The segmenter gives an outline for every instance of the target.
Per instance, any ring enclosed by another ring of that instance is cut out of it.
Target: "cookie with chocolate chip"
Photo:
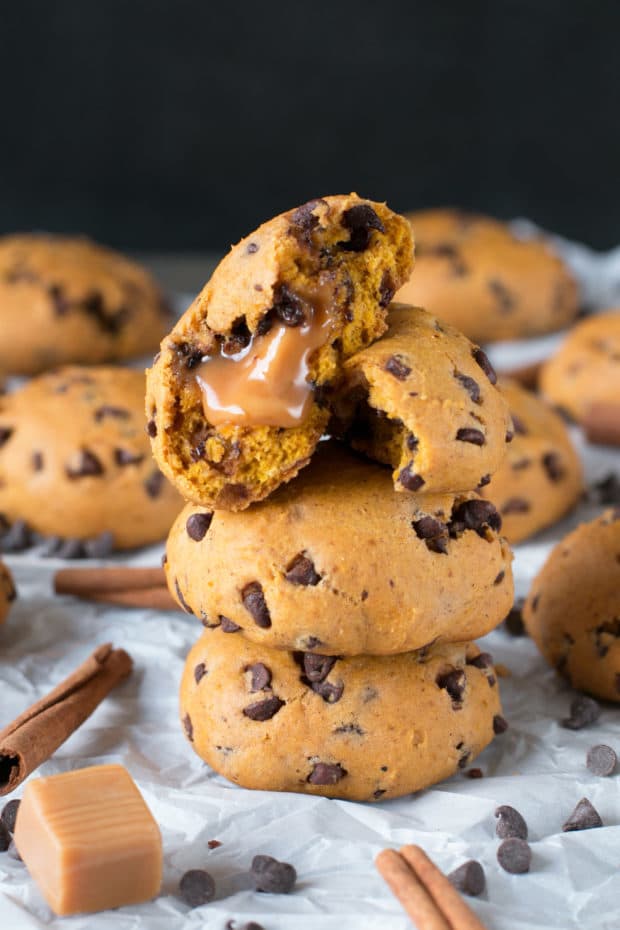
[[[489,217],[446,209],[435,209],[408,214],[416,241],[416,266],[413,275],[397,294],[397,300],[423,306],[446,322],[452,324],[473,340],[480,343],[536,336],[563,328],[575,320],[579,305],[577,285],[568,268],[542,238],[524,240],[517,237],[507,225]]]
[[[528,632],[546,659],[576,689],[610,701],[620,702],[620,510],[608,510],[598,519],[580,525],[556,545],[533,583],[523,610],[523,616]]]
[[[513,439],[508,446],[505,460],[486,486],[480,489],[481,495],[495,504],[502,517],[502,532],[511,543],[518,543],[556,522],[573,508],[579,500],[583,487],[582,467],[563,419],[541,398],[508,379],[501,381],[501,389],[511,411]]]
[[[543,367],[540,377],[541,389],[548,399],[580,423],[589,418],[598,405],[617,407],[620,399],[620,308],[611,311],[594,315],[579,322],[570,332],[557,352]]]
[[[393,469],[394,485],[397,491],[448,492],[473,489],[483,482],[501,466],[511,434],[510,417],[506,401],[496,387],[496,375],[484,352],[451,326],[439,322],[435,316],[417,307],[393,304],[388,315],[388,330],[384,336],[346,361],[344,365],[344,381],[333,403],[334,417],[329,429],[339,433],[356,449]]]
[[[58,550],[65,545],[76,550],[84,540],[94,547],[92,555],[100,554],[96,541],[108,540],[118,550],[144,545],[164,538],[182,502],[152,460],[149,441],[144,429],[144,374],[127,368],[69,366],[37,377],[13,393],[0,397],[0,510],[3,532],[0,544],[19,530],[26,541],[35,533],[60,540]]]
[[[353,454],[335,442],[322,442],[310,465],[292,482],[242,513],[218,510],[209,512],[188,504],[172,527],[168,540],[166,569],[169,587],[182,608],[196,615],[207,626],[216,626],[265,646],[334,655],[391,654],[419,648],[437,640],[467,641],[489,632],[508,613],[513,602],[510,550],[500,535],[501,519],[494,506],[473,494],[394,494],[390,471]]]
[[[170,312],[156,283],[145,269],[122,255],[86,239],[42,234],[21,234],[0,237],[0,316],[2,336],[0,347],[0,371],[15,374],[31,374],[70,363],[96,364],[150,354],[171,324]]]
[[[490,657],[471,644],[440,644],[426,650],[385,657],[358,656],[349,658],[276,650],[215,629],[207,630],[188,655],[181,686],[180,713],[184,732],[198,755],[227,779],[246,788],[301,792],[360,801],[388,799],[423,789],[465,768],[505,725],[501,712],[497,681]]]
[[[4,622],[8,613],[11,603],[16,599],[16,589],[9,569],[0,560],[0,625]]]
[[[244,509],[296,475],[308,462],[329,420],[328,399],[341,374],[343,361],[384,333],[387,308],[396,289],[408,278],[414,260],[410,224],[383,205],[352,195],[321,198],[274,218],[234,246],[162,345],[148,377],[147,413],[154,454],[163,471],[187,499],[208,508]]]

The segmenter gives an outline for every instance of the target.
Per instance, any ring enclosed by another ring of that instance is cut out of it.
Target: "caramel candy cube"
[[[27,784],[18,813],[14,837],[16,846],[30,873],[53,911],[60,916],[86,912],[93,912],[148,900],[159,893],[162,874],[162,846],[160,830],[129,773],[120,765],[101,765],[34,780]]]

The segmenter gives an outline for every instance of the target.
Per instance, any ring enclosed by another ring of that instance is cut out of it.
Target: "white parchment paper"
[[[531,641],[497,630],[481,642],[513,674],[500,682],[504,711],[511,727],[472,764],[483,769],[484,777],[473,781],[462,774],[418,795],[371,805],[286,794],[251,792],[226,783],[197,758],[182,735],[177,716],[177,692],[185,655],[202,630],[196,620],[181,614],[97,606],[52,596],[51,578],[60,561],[38,559],[27,553],[6,558],[16,577],[20,597],[0,634],[0,728],[69,673],[99,644],[108,641],[127,649],[135,660],[135,672],[33,777],[105,762],[120,762],[130,770],[161,827],[165,853],[163,893],[153,902],[88,916],[59,919],[50,912],[22,864],[0,853],[0,929],[47,928],[70,930],[188,930],[200,927],[224,930],[227,921],[257,921],[267,930],[407,930],[411,923],[374,869],[373,858],[382,847],[420,843],[446,872],[472,857],[482,862],[488,880],[485,895],[470,902],[490,930],[618,930],[620,926],[620,775],[598,779],[585,768],[586,750],[595,743],[609,743],[620,755],[620,706],[606,706],[597,725],[575,733],[559,726],[574,693],[545,664]],[[499,803],[516,806],[528,821],[533,859],[529,875],[511,876],[497,866],[494,809]],[[524,594],[553,544],[580,520],[592,518],[601,509],[585,503],[567,520],[515,551],[517,594]],[[253,893],[247,874],[253,855],[262,852],[293,863],[300,877],[294,892],[286,897]],[[192,912],[175,894],[178,880],[187,868],[208,868],[217,883],[217,900]],[[590,484],[613,471],[620,472],[618,450],[586,447],[575,429]],[[563,835],[561,826],[582,796],[588,796],[601,815],[605,828]],[[158,565],[163,546],[115,561]],[[605,294],[593,307],[609,305],[607,289],[591,280],[591,293]],[[591,255],[590,274],[599,278],[604,257]],[[586,278],[587,252],[574,247],[584,264],[579,276]],[[609,265],[612,278],[620,265],[620,252]],[[207,844],[214,838],[223,844],[212,851]],[[502,347],[503,358],[511,362],[509,347]]]

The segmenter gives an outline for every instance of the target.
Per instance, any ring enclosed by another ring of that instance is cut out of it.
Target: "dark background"
[[[318,195],[353,190],[401,209],[453,203],[507,217],[527,215],[546,227],[604,249],[620,242],[620,114],[620,3],[615,0],[463,0],[453,3],[436,0],[227,3],[139,0],[0,0],[0,77],[2,90],[0,162],[0,232],[34,228],[86,233],[123,249],[222,250],[267,217]]]

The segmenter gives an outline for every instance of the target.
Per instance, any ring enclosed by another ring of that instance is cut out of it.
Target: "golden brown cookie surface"
[[[0,371],[15,374],[30,374],[70,363],[95,364],[148,354],[154,350],[170,323],[169,311],[163,302],[160,290],[146,270],[120,254],[83,238],[30,234],[0,237],[0,315],[3,339],[0,348]]]
[[[409,214],[416,243],[416,265],[413,275],[397,294],[398,301],[422,306],[457,328],[475,342],[485,342],[534,336],[560,329],[574,320],[578,310],[578,295],[576,283],[565,265],[541,240],[519,240],[505,224],[491,218],[447,209],[436,209]]]
[[[395,291],[409,276],[413,260],[411,230],[406,221],[382,205],[351,195],[322,198],[272,219],[234,247],[170,334],[148,375],[147,413],[154,453],[161,468],[186,498],[204,506],[239,510],[265,497],[307,464],[330,417],[324,398],[339,378],[343,360],[384,333],[387,307]]]
[[[180,499],[153,462],[143,419],[144,373],[121,368],[71,366],[35,378],[14,393],[0,397],[0,511],[10,523],[23,519],[30,528],[44,535],[89,540],[104,532],[112,532],[116,548],[131,548],[163,539],[180,507]]]
[[[620,511],[611,510],[592,522],[582,524],[557,544],[533,583],[524,607],[523,616],[528,632],[546,659],[577,689],[607,700],[620,702]]]
[[[501,387],[512,414],[514,436],[508,447],[506,458],[489,483],[480,490],[481,495],[494,503],[502,517],[502,532],[511,543],[518,543],[560,519],[577,503],[583,489],[583,480],[581,462],[572,444],[568,430],[560,415],[540,398],[511,381],[502,379]]]
[[[181,717],[185,732],[197,754],[228,779],[247,788],[301,792],[355,800],[370,801],[395,797],[427,787],[463,769],[505,727],[491,658],[472,644],[438,645],[421,652],[385,657],[336,658],[312,654],[277,651],[216,629],[206,631],[188,656],[181,686]]]
[[[347,360],[344,366],[345,378],[335,410],[342,408],[343,434],[352,446],[375,460],[392,466],[395,487],[398,491],[451,492],[475,488],[500,467],[505,455],[511,427],[507,403],[495,387],[496,375],[484,352],[456,330],[422,309],[405,305],[392,304],[388,316],[388,330],[383,337]]]
[[[4,563],[0,561],[0,625],[4,622],[8,613],[11,604],[16,596],[16,591],[11,574],[9,570]]]
[[[620,401],[620,308],[607,312],[594,315],[579,322],[571,331],[558,351],[543,367],[540,378],[541,389],[549,400],[566,411],[577,421],[583,421],[592,406],[598,404],[618,405]]]
[[[435,640],[467,641],[490,631],[510,610],[513,595],[510,550],[498,534],[500,520],[493,506],[470,493],[435,495],[394,494],[389,470],[349,454],[334,443],[322,443],[310,466],[293,482],[243,513],[216,511],[212,514],[189,504],[176,520],[168,540],[166,569],[170,590],[184,608],[190,610],[207,625],[241,629],[252,641],[275,648],[344,654],[391,654],[422,647]]]

